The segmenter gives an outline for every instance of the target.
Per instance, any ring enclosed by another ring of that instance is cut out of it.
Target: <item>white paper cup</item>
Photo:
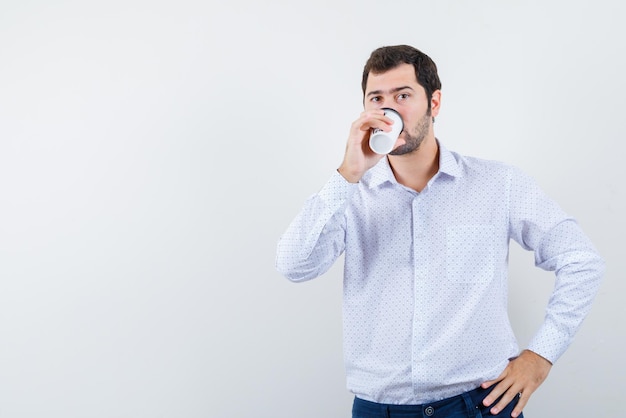
[[[392,151],[399,136],[403,129],[403,122],[399,113],[393,109],[387,108],[383,108],[385,115],[394,121],[391,132],[386,132],[380,129],[374,129],[370,135],[369,144],[370,148],[377,154],[387,154]]]

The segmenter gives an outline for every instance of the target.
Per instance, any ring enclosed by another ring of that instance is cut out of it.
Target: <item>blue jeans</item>
[[[355,397],[352,413],[352,418],[480,418],[487,417],[510,418],[513,410],[518,401],[517,397],[502,411],[496,415],[492,415],[489,411],[491,407],[486,407],[482,404],[482,400],[487,396],[491,388],[484,389],[480,388],[443,400],[421,405],[401,405],[381,404],[360,399]],[[523,418],[523,414],[520,414],[519,418]]]

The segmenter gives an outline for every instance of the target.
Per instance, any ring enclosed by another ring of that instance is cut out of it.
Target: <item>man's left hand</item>
[[[487,388],[495,384],[496,385],[483,402],[486,407],[491,406],[501,395],[502,397],[496,405],[491,408],[491,414],[496,415],[506,407],[516,396],[520,396],[519,401],[512,412],[511,416],[515,418],[519,416],[527,403],[531,395],[543,382],[547,377],[551,369],[552,365],[548,360],[529,350],[525,350],[516,358],[511,360],[499,377],[493,380],[484,382],[480,387]]]

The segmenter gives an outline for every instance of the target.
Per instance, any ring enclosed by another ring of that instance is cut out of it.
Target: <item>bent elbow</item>
[[[319,274],[316,269],[307,268],[304,263],[299,263],[291,257],[286,257],[279,252],[277,255],[275,263],[275,268],[279,273],[290,281],[295,283],[304,282],[316,278]]]
[[[284,250],[279,247],[276,253],[276,259],[275,264],[276,270],[290,281],[296,283],[304,282],[316,278],[321,274],[319,265],[318,263],[314,263],[306,257],[300,257],[291,251]]]

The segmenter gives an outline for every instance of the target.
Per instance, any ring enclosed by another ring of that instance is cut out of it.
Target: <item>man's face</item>
[[[424,88],[418,84],[413,66],[409,64],[403,64],[381,74],[370,73],[367,81],[364,100],[365,110],[381,108],[391,108],[397,111],[402,117],[404,124],[404,129],[400,136],[406,143],[393,150],[389,155],[401,155],[409,153],[418,149],[421,143],[430,135],[434,136],[432,128],[432,114]],[[438,100],[433,107],[434,112],[438,112]]]

